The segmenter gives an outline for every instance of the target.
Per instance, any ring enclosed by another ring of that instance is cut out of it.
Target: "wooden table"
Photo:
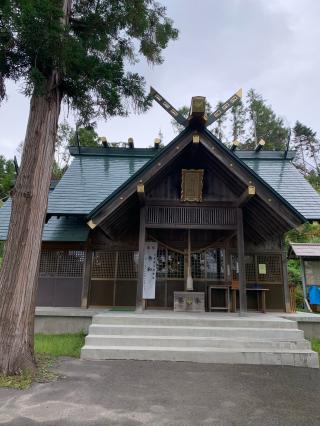
[[[215,285],[209,285],[208,288],[208,308],[209,312],[213,311],[214,310],[225,310],[229,312],[230,306],[230,299],[229,292],[230,288],[229,286]],[[212,290],[223,290],[225,293],[225,305],[223,306],[212,306]]]
[[[260,311],[260,306],[259,295],[261,299],[261,312],[266,313],[266,294],[269,290],[270,289],[262,288],[252,288],[248,287],[250,288],[246,288],[246,292],[252,291],[256,291],[257,301],[258,311]],[[236,312],[236,305],[237,293],[240,289],[233,288],[231,289],[232,293],[232,312]]]

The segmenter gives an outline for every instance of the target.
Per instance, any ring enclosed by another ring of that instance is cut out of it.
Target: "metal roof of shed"
[[[291,243],[291,246],[292,250],[296,256],[301,257],[319,257],[320,259],[320,243]]]

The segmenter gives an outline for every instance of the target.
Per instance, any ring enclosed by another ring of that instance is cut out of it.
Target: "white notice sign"
[[[157,258],[157,242],[145,242],[144,261],[143,284],[143,299],[155,299],[156,270],[157,264],[156,266]]]

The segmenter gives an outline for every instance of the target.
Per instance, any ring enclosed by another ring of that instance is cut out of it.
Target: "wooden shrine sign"
[[[143,299],[155,299],[156,272],[157,266],[157,250],[158,246],[157,242],[145,242],[144,259],[143,282]]]

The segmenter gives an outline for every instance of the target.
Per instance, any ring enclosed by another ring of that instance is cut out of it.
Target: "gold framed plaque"
[[[181,193],[181,201],[186,202],[201,202],[202,200],[203,181],[204,169],[182,169]]]

